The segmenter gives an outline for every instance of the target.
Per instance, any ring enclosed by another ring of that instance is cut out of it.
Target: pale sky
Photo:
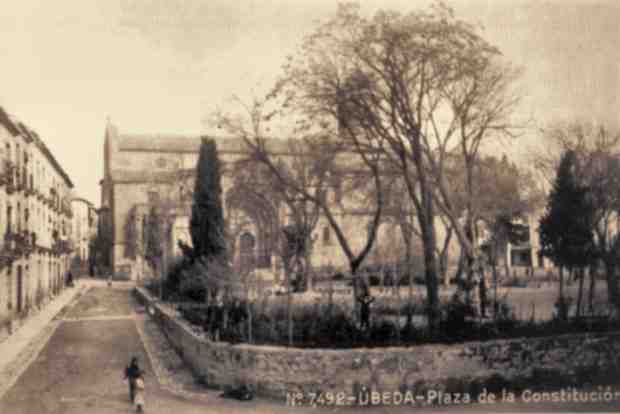
[[[123,132],[183,133],[197,135],[203,132],[202,118],[218,105],[224,107],[232,93],[247,97],[253,88],[260,93],[268,88],[279,73],[285,57],[296,50],[304,34],[312,30],[317,19],[324,19],[335,11],[337,2],[330,0],[242,0],[235,2],[222,0],[5,0],[0,18],[0,104],[40,134],[75,183],[77,194],[99,205],[99,184],[103,169],[103,136],[107,116]],[[584,118],[616,123],[620,117],[620,5],[618,1],[559,0],[551,1],[448,0],[460,17],[485,26],[485,37],[500,48],[508,60],[523,67],[525,71],[520,88],[526,96],[518,112],[532,117],[540,125],[558,119]],[[362,12],[369,14],[380,8],[392,8],[405,12],[429,4],[428,0],[361,0]],[[523,139],[530,144],[537,138],[531,134]]]

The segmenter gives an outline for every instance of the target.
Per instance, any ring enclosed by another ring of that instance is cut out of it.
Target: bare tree
[[[238,101],[245,110],[246,117],[233,116],[218,112],[214,114],[214,123],[232,136],[242,138],[247,145],[251,159],[265,167],[275,182],[291,214],[305,214],[306,208],[299,208],[299,204],[308,203],[315,208],[326,221],[334,232],[340,248],[348,260],[350,271],[354,278],[354,296],[357,297],[358,283],[356,272],[368,254],[375,240],[383,205],[380,165],[377,154],[364,154],[356,164],[363,163],[367,168],[366,175],[371,183],[367,184],[375,193],[376,204],[369,214],[371,218],[365,242],[359,252],[354,252],[352,241],[353,235],[349,234],[338,218],[341,208],[333,199],[333,183],[340,180],[339,169],[335,167],[339,162],[351,163],[355,154],[349,151],[329,133],[324,131],[315,132],[309,129],[304,132],[296,129],[291,133],[292,137],[281,144],[285,147],[286,157],[274,154],[273,147],[278,141],[266,136],[267,125],[276,114],[266,111],[266,102],[257,100],[250,106],[244,105]],[[307,219],[300,217],[293,220],[302,223]],[[289,168],[286,163],[292,163]]]
[[[472,268],[477,253],[472,233],[477,213],[473,195],[466,200],[465,217],[454,205],[444,173],[453,155],[460,154],[466,170],[463,186],[470,191],[474,184],[473,172],[482,142],[492,137],[511,133],[510,113],[517,101],[508,88],[518,72],[498,63],[499,52],[478,35],[474,27],[454,17],[451,9],[439,4],[427,11],[402,14],[381,10],[371,19],[365,19],[359,13],[358,7],[349,4],[340,6],[336,15],[307,38],[300,54],[285,67],[285,75],[279,89],[286,105],[300,110],[312,121],[336,119],[339,137],[360,154],[381,154],[382,159],[400,172],[416,212],[423,243],[430,329],[438,330],[439,312],[435,219],[437,206],[453,229]]]
[[[229,210],[249,202],[254,215],[264,215],[256,220],[271,228],[267,229],[271,234],[270,253],[275,253],[282,263],[287,291],[287,310],[289,345],[293,345],[293,323],[292,319],[293,279],[297,289],[304,289],[308,283],[312,266],[311,258],[313,241],[312,234],[319,220],[320,212],[318,205],[309,202],[282,186],[280,182],[266,166],[255,159],[251,152],[247,157],[238,161],[235,166],[234,191],[227,200]],[[313,174],[306,155],[294,143],[287,143],[288,163],[279,162],[278,168],[285,175],[298,177],[301,185],[310,185],[309,177]],[[244,226],[242,222],[234,226],[231,219],[232,235],[238,235]],[[278,222],[279,213],[283,213],[283,223]],[[313,191],[308,187],[306,191]]]

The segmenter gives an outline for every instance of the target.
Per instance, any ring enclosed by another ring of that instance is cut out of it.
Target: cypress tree
[[[154,270],[155,271],[163,253],[161,244],[162,244],[161,224],[158,215],[157,208],[152,207],[147,218],[146,234],[145,249],[145,258]]]
[[[593,234],[593,209],[588,197],[587,188],[579,184],[574,172],[576,165],[576,154],[572,151],[567,151],[562,157],[554,184],[548,200],[547,208],[545,214],[540,221],[540,233],[542,252],[558,265],[571,268],[587,266],[592,260],[594,255]]]
[[[563,154],[552,190],[549,197],[545,214],[541,217],[539,230],[541,248],[543,255],[551,259],[560,269],[560,296],[558,305],[560,317],[566,320],[568,311],[563,294],[563,268],[577,269],[581,278],[580,287],[583,279],[583,269],[597,260],[593,234],[594,224],[594,209],[588,195],[588,189],[579,183],[575,173],[577,162],[576,154],[571,150]]]
[[[196,177],[190,225],[190,230],[193,246],[193,258],[208,261],[212,259],[226,259],[226,251],[225,226],[222,202],[221,173],[220,164],[215,141],[207,138],[203,138],[200,149],[200,154],[196,169]]]

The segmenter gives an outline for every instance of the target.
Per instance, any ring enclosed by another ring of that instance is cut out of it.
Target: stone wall
[[[141,303],[153,305],[155,319],[174,347],[196,375],[212,387],[224,387],[247,383],[255,387],[258,394],[281,399],[286,398],[288,392],[300,391],[305,394],[318,391],[344,392],[348,395],[357,395],[362,388],[381,392],[433,390],[451,392],[471,392],[471,384],[488,384],[499,377],[505,383],[526,380],[543,372],[546,377],[557,378],[562,376],[577,378],[579,372],[615,368],[620,361],[620,333],[567,335],[551,337],[474,342],[452,345],[430,345],[410,347],[338,350],[289,348],[271,346],[233,345],[226,343],[214,343],[193,332],[189,324],[178,317],[168,305],[153,304],[151,297],[143,289],[137,289],[136,293]]]

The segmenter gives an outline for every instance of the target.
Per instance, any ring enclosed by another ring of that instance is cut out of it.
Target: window
[[[157,203],[159,200],[159,193],[155,191],[149,191],[148,194],[148,201],[150,204]]]
[[[11,206],[7,206],[7,212],[6,210],[7,218],[7,232],[9,232],[9,234],[12,230],[12,208]]]
[[[142,220],[142,240],[145,245],[147,238],[147,222],[148,218],[147,215],[143,215]]]
[[[20,203],[17,203],[17,232],[21,232],[21,207]]]
[[[323,240],[323,244],[327,245],[331,244],[331,237],[330,230],[329,226],[325,226],[323,229],[322,240]]]
[[[12,266],[10,263],[7,268],[7,286],[8,298],[7,307],[9,310],[12,309],[12,298],[13,294],[12,273]]]

